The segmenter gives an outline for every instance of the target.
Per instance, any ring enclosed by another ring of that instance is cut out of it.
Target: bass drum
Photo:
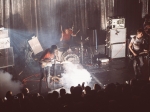
[[[63,53],[61,59],[63,61],[68,61],[73,63],[76,64],[80,63],[80,59],[78,55],[76,53],[72,52],[67,52],[67,51]]]

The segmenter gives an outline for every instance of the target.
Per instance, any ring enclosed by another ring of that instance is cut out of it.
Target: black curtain
[[[144,2],[144,0],[0,0],[0,4],[1,8],[0,13],[0,24],[2,24],[6,27],[10,29],[10,35],[12,38],[15,37],[15,40],[13,40],[14,44],[17,42],[18,43],[16,39],[20,40],[20,38],[23,39],[31,39],[32,35],[37,35],[44,49],[48,47],[52,44],[54,44],[58,42],[61,35],[61,30],[60,26],[62,25],[63,29],[72,27],[74,24],[74,33],[76,33],[79,29],[80,31],[75,39],[79,40],[81,36],[84,38],[88,37],[91,29],[97,29],[98,35],[98,44],[104,44],[105,42],[106,26],[107,21],[107,17],[117,16],[121,16],[125,17],[126,21],[126,26],[128,35],[129,34],[137,30],[140,26],[141,28],[142,20],[142,10],[143,6],[148,6],[147,3],[149,2]]]
[[[150,0],[148,0],[148,12],[150,15]]]

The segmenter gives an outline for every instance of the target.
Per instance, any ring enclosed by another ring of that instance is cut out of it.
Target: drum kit
[[[80,64],[78,63],[84,64],[84,57],[87,56],[88,56],[88,52],[87,47],[86,49],[83,45],[88,41],[84,40],[79,40],[78,42],[77,40],[75,45],[71,44],[70,45],[62,42],[58,44],[58,49],[59,53],[57,54],[60,56],[58,56],[60,60],[58,61],[67,61],[71,62],[75,64]]]
[[[89,54],[87,48],[86,49],[85,44],[89,41],[85,40],[78,40],[80,41],[75,41],[75,43],[69,44],[68,44],[61,42],[58,44],[57,43],[58,49],[58,54],[59,60],[57,60],[62,62],[62,63],[58,64],[55,63],[55,65],[54,63],[50,69],[50,73],[53,79],[52,80],[53,88],[56,89],[56,85],[58,84],[59,85],[60,83],[61,87],[60,85],[61,88],[63,84],[62,85],[61,79],[62,75],[61,75],[64,71],[63,65],[63,62],[65,63],[67,61],[71,62],[75,64],[83,64],[81,65],[85,64],[84,59],[89,56]]]
[[[66,61],[71,62],[74,64],[83,64],[81,65],[85,64],[84,58],[85,60],[88,56],[89,58],[89,54],[87,49],[84,44],[88,41],[86,39],[85,41],[81,40],[79,41],[76,41],[76,45],[71,44],[67,44],[62,42],[58,44],[57,43],[58,49],[58,53],[59,61],[61,61],[62,63],[60,64],[53,64],[50,70],[51,73],[50,73],[53,77],[55,76],[59,78],[61,78],[61,73],[65,72],[64,71],[63,64],[61,64],[64,62],[65,64]],[[55,72],[57,73],[54,73]]]

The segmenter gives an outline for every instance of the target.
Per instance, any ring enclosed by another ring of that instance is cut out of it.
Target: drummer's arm
[[[60,39],[61,42],[63,39],[63,32]]]
[[[75,37],[76,35],[77,34],[73,34],[72,32],[71,36]]]

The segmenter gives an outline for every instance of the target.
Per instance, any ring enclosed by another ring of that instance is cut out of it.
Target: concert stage
[[[84,66],[86,69],[90,74],[92,78],[88,85],[92,87],[93,87],[95,83],[97,83],[101,85],[103,87],[108,84],[111,83],[121,83],[119,84],[128,83],[131,79],[135,79],[135,77],[132,64],[132,60],[131,60],[128,58],[121,58],[119,59],[109,59],[111,60],[107,63],[100,63],[99,66]],[[40,77],[38,76],[39,74],[35,75],[33,75],[33,77],[26,80],[23,81],[25,81],[25,85],[24,86],[29,88],[31,93],[33,93],[38,92],[39,88],[39,79]],[[55,83],[55,87],[56,88],[52,89],[47,90],[44,86],[42,93],[52,92],[54,90],[59,91],[60,88],[64,88],[68,91],[69,91],[69,87],[65,87],[65,85],[61,84]],[[143,73],[139,80],[148,80],[149,75],[148,74],[148,69],[147,60],[145,60],[145,64],[143,69]],[[80,74],[81,76],[84,74]],[[80,86],[82,83],[81,81]],[[66,81],[65,83],[67,83]],[[70,86],[71,88],[71,85]]]

